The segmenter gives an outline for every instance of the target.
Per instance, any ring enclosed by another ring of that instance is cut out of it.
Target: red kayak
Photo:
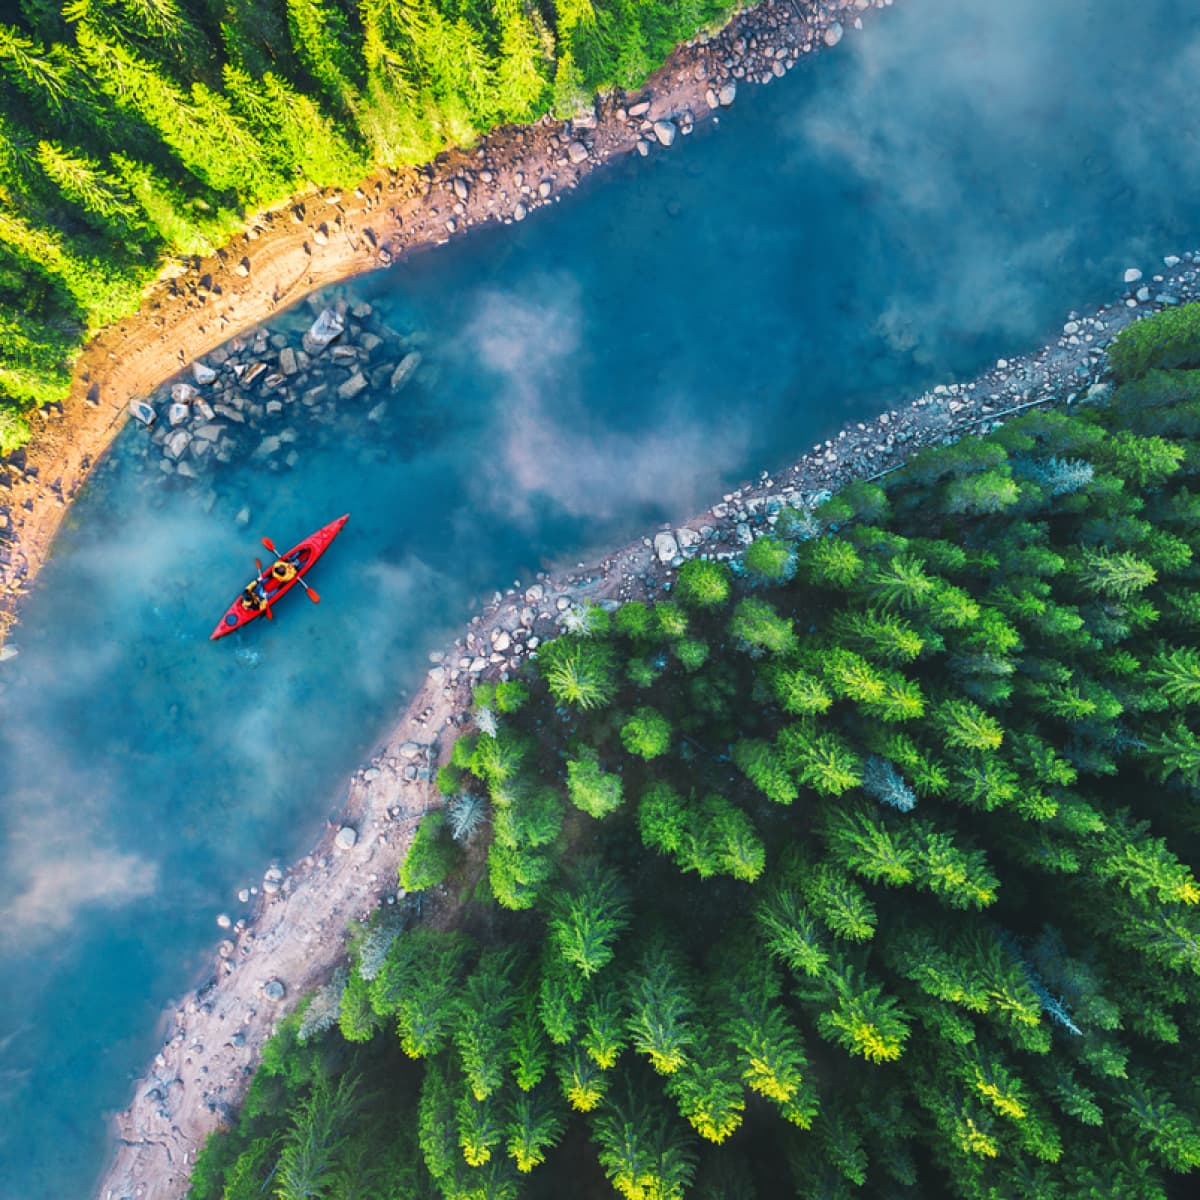
[[[321,556],[340,532],[349,518],[346,514],[305,538],[285,554],[279,554],[269,568],[261,570],[257,578],[251,581],[230,606],[211,635],[209,640],[215,640],[235,631],[265,613],[269,614],[274,604],[296,585],[304,575]],[[306,587],[312,598],[316,599],[316,594]]]

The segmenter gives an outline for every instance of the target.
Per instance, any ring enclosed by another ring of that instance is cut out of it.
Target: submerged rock
[[[422,361],[422,355],[417,351],[412,351],[403,358],[392,374],[390,381],[390,390],[397,391],[403,388],[410,380]]]
[[[201,386],[207,386],[212,384],[215,380],[217,376],[217,372],[206,364],[198,360],[192,363],[192,373],[196,383]]]
[[[824,44],[829,47],[834,47],[841,41],[844,34],[844,29],[840,22],[834,22],[831,23],[824,33]]]
[[[325,308],[302,338],[302,343],[305,351],[310,354],[317,354],[343,333],[345,326],[344,318],[332,308]]]

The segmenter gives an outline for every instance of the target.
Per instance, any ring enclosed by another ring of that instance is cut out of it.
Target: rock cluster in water
[[[423,366],[423,333],[400,334],[378,319],[370,303],[339,300],[322,309],[304,330],[264,327],[237,338],[193,364],[181,379],[165,386],[151,398],[130,401],[130,414],[147,429],[145,454],[158,459],[159,471],[168,479],[188,484],[207,476],[217,465],[241,462],[274,472],[291,470],[300,462],[300,444],[338,432],[340,426],[383,421],[396,398],[419,375],[431,378],[433,369]]]

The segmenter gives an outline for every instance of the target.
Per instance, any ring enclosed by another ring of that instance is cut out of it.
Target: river
[[[165,489],[139,429],[129,427],[74,508],[16,630],[20,654],[0,669],[0,1199],[52,1200],[85,1195],[106,1156],[106,1114],[121,1107],[162,1037],[158,1015],[212,960],[218,913],[242,914],[235,892],[258,881],[268,864],[302,855],[337,809],[346,778],[378,741],[427,662],[470,613],[473,599],[703,507],[732,482],[786,461],[842,425],[1052,338],[1067,315],[1115,296],[1127,265],[1152,273],[1162,256],[1197,245],[1199,14],[1182,0],[1085,0],[1050,11],[1042,0],[903,0],[769,88],[743,87],[736,106],[667,151],[618,163],[523,224],[480,231],[352,285],[350,300],[369,302],[394,330],[422,334],[423,371],[383,419],[333,437],[297,427],[295,469],[274,474],[245,461],[217,476],[210,508],[201,489]],[[293,595],[274,620],[213,645],[206,635],[251,568],[263,533],[286,545],[346,510],[352,521],[312,576],[321,604]]]

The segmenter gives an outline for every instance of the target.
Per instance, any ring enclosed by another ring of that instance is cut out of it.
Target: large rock
[[[215,380],[217,374],[215,370],[204,363],[196,360],[192,365],[193,376],[197,384],[204,386],[211,385]]]
[[[835,21],[831,23],[824,33],[824,44],[829,47],[834,47],[841,41],[844,34],[844,29],[841,23]]]
[[[284,347],[279,354],[279,365],[280,369],[285,376],[290,376],[296,374],[298,370],[298,365],[295,352],[291,347]]]
[[[182,456],[191,440],[191,434],[184,430],[178,429],[166,438],[164,445],[165,452],[170,458],[177,460]]]
[[[588,151],[585,145],[580,141],[576,140],[569,143],[567,150],[567,154],[569,161],[573,164],[579,164],[588,158]]]
[[[675,139],[677,132],[676,126],[671,120],[661,119],[653,123],[653,131],[659,143],[665,147],[670,147]]]
[[[659,532],[654,539],[654,549],[660,562],[666,565],[671,563],[679,554],[679,548],[675,536],[669,532]]]
[[[1137,268],[1128,268],[1124,274],[1124,282],[1127,284],[1137,283],[1143,278],[1143,274],[1141,270]]]
[[[280,437],[276,435],[269,435],[264,437],[253,453],[253,457],[258,458],[265,458],[275,453],[279,450],[281,443]]]
[[[325,308],[302,338],[304,350],[310,354],[317,354],[343,333],[345,326],[344,318],[332,308]]]
[[[182,404],[189,404],[196,398],[197,394],[196,390],[192,385],[185,383],[178,383],[172,386],[170,393],[172,401]]]
[[[129,413],[146,428],[153,425],[157,416],[155,409],[146,401],[139,399],[134,399],[129,402]]]
[[[343,826],[339,830],[335,837],[334,842],[335,846],[340,850],[347,850],[354,847],[358,839],[357,831],[353,828],[349,826]]]
[[[730,106],[734,103],[737,93],[737,85],[735,81],[730,81],[722,86],[717,93],[720,104],[726,107]]]
[[[179,426],[189,419],[190,409],[186,403],[173,402],[169,407],[168,412],[168,421],[171,427]]]
[[[410,380],[422,361],[422,355],[417,351],[410,351],[397,366],[390,379],[390,387],[394,392],[402,389]]]
[[[350,400],[356,397],[369,386],[366,378],[361,372],[356,371],[336,389],[340,400]]]

